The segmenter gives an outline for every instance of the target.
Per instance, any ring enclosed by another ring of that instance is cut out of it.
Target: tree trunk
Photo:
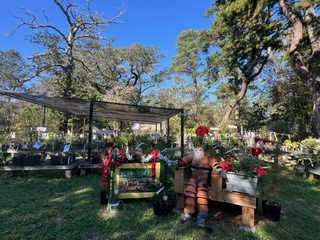
[[[279,0],[280,5],[283,12],[291,24],[292,30],[292,34],[290,46],[290,54],[293,64],[294,70],[301,80],[307,84],[313,97],[313,115],[311,119],[311,126],[313,135],[318,138],[320,135],[320,96],[318,90],[320,79],[319,66],[320,68],[320,35],[316,30],[319,24],[317,23],[314,9],[312,5],[305,6],[305,15],[303,16],[297,15],[301,12],[294,11],[290,5],[290,1],[286,0]],[[304,37],[309,38],[309,46],[306,46],[311,49],[311,53],[306,56],[306,47],[302,46]],[[304,30],[306,30],[306,36],[304,36]]]
[[[240,92],[232,99],[230,101],[227,107],[226,113],[225,114],[223,118],[218,127],[220,128],[224,128],[228,121],[229,121],[231,114],[235,108],[239,105],[240,102],[246,95],[247,90],[248,86],[248,81],[245,79],[242,80],[241,88]]]

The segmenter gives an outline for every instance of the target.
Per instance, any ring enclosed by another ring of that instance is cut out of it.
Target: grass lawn
[[[128,239],[132,240],[137,239],[236,239],[319,239],[320,215],[320,187],[318,179],[311,181],[295,175],[291,169],[285,169],[281,172],[279,198],[282,205],[282,213],[280,222],[268,221],[261,216],[261,201],[263,197],[263,189],[268,180],[269,174],[259,179],[258,187],[260,194],[258,208],[255,217],[257,223],[255,232],[245,232],[238,227],[239,219],[238,210],[233,206],[225,206],[213,202],[209,203],[214,211],[210,213],[209,223],[215,230],[211,234],[195,227],[192,223],[180,224],[181,215],[173,212],[164,217],[154,215],[151,200],[125,200],[120,211],[114,214],[107,210],[107,205],[100,205],[100,191],[101,173],[92,173],[85,176],[76,176],[70,179],[54,175],[47,176],[38,174],[31,174],[0,179],[0,239],[4,240],[15,239],[35,239],[39,240],[52,239],[87,239]]]

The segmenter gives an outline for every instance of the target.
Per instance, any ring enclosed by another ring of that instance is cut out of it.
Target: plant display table
[[[251,229],[255,227],[254,220],[254,211],[256,207],[256,197],[248,194],[237,192],[231,192],[224,188],[223,187],[223,178],[219,175],[215,173],[211,173],[207,183],[208,187],[208,199],[214,201],[223,202],[232,204],[237,205],[242,207],[242,223],[247,227]],[[191,177],[191,166],[181,167],[175,172],[175,184],[174,189],[177,194],[176,207],[183,210],[185,198],[185,188],[188,181]]]

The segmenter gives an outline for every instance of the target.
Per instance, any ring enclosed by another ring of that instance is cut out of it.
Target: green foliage
[[[113,139],[115,143],[119,144],[119,146],[123,147],[131,142],[133,137],[132,133],[126,132],[121,132],[120,134]]]
[[[34,71],[31,66],[27,64],[27,63],[22,57],[18,51],[11,49],[7,51],[0,51],[0,88],[4,90],[9,90],[13,91],[18,90],[24,90],[24,84],[31,80]]]
[[[251,155],[242,155],[238,157],[237,158],[237,159],[232,162],[232,171],[233,171],[237,173],[241,173],[249,176],[253,176],[255,175],[254,168],[255,166],[260,164],[260,162],[259,158]]]
[[[301,143],[299,142],[292,142],[292,141],[288,139],[283,142],[283,143],[286,147],[295,148],[299,147]]]
[[[306,138],[308,139],[303,139],[301,142],[301,146],[303,146],[310,149],[315,149],[315,148],[317,144],[317,140],[312,138]]]

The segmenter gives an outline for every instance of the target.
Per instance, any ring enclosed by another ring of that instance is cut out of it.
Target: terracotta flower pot
[[[196,182],[190,181],[186,184],[189,186],[194,186],[196,189],[197,185]]]
[[[188,197],[196,198],[196,194],[193,192],[186,191],[185,196]]]
[[[198,207],[199,212],[202,212],[207,213],[209,210],[207,205],[199,204]]]
[[[187,199],[186,197],[185,204],[187,205],[196,206],[196,202],[195,198],[188,197]]]
[[[207,192],[205,191],[198,191],[196,196],[202,198],[207,198]]]
[[[207,188],[203,187],[199,187],[198,186],[197,191],[203,191],[207,192],[209,190]]]
[[[185,205],[184,210],[186,213],[190,214],[194,214],[195,212],[195,207],[190,205]]]
[[[196,193],[197,191],[195,186],[189,185],[188,185],[185,190],[185,192],[189,192]]]
[[[208,204],[208,200],[205,198],[197,198],[197,203],[201,205],[207,205]]]

